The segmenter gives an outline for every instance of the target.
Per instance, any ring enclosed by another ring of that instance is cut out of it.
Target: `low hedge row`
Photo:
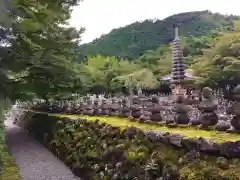
[[[19,171],[13,159],[9,153],[8,153],[6,148],[5,141],[4,125],[2,121],[0,123],[0,179],[3,180],[21,180],[20,176],[19,175]]]
[[[80,119],[63,118],[51,116],[44,114],[35,114],[32,118],[26,125],[31,135],[41,142],[53,152],[56,156],[67,164],[77,176],[84,180],[164,180],[240,180],[240,164],[239,159],[226,160],[224,158],[216,160],[216,157],[211,157],[193,150],[188,152],[183,149],[178,149],[171,146],[167,146],[159,142],[152,142],[146,134],[142,130],[132,127],[123,130],[117,127],[97,121],[91,121]]]

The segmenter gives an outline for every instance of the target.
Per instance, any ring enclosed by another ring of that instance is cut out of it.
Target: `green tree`
[[[83,30],[78,31],[75,29],[68,26],[68,23],[73,5],[77,5],[78,1],[74,0],[67,1],[63,0],[56,1],[44,0],[37,1],[19,0],[13,0],[8,15],[12,23],[10,28],[3,24],[2,25],[2,29],[9,33],[5,41],[10,45],[4,48],[5,54],[1,57],[1,61],[4,66],[4,71],[7,72],[8,80],[8,87],[11,87],[11,96],[14,98],[18,98],[24,94],[28,94],[29,92],[33,92],[38,96],[42,98],[47,99],[54,94],[61,94],[65,92],[71,92],[75,90],[76,86],[81,87],[81,82],[73,68],[72,60],[73,58],[73,45],[79,40],[79,36]]]
[[[194,70],[195,74],[203,78],[204,79],[200,82],[204,85],[223,87],[227,85],[232,85],[234,86],[240,82],[240,76],[239,72],[240,66],[240,50],[239,52],[240,44],[240,33],[236,30],[237,31],[222,34],[215,39],[214,45],[210,48],[203,51],[203,56],[196,59],[196,63],[192,65],[192,69]]]
[[[159,84],[157,79],[154,75],[151,70],[144,68],[143,68],[129,74],[125,74],[120,76],[115,77],[115,78],[111,80],[114,81],[118,80],[119,82],[123,82],[125,86],[129,88],[129,93],[131,94],[133,93],[133,89],[144,88],[156,88]]]

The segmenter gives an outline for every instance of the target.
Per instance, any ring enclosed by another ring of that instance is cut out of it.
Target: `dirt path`
[[[26,132],[22,131],[18,126],[13,125],[11,120],[7,120],[5,123],[7,127],[6,128],[6,138],[8,147],[10,152],[15,159],[16,163],[20,170],[20,174],[23,180],[80,180],[79,178],[75,177],[67,167],[50,152],[44,147],[35,140],[29,136]]]

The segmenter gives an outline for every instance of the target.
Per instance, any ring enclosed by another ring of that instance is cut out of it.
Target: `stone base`
[[[208,126],[205,126],[201,124],[202,125],[198,125],[198,128],[201,129],[209,131],[212,129]]]

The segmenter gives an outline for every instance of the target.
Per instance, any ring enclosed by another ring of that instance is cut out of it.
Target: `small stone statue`
[[[145,97],[141,97],[145,99],[143,100],[142,105],[142,114],[139,118],[139,122],[141,122],[150,121],[152,114],[150,110],[149,112],[149,108],[151,110],[149,107],[149,105],[153,105],[152,104],[150,101],[151,99],[144,96]]]
[[[68,110],[67,110],[69,106],[70,105],[66,102],[64,102],[63,107],[65,113],[67,113]],[[48,108],[47,104],[44,104],[43,106],[44,110],[46,107],[46,111]]]
[[[132,100],[131,112],[131,116],[134,118],[139,118],[142,114],[142,108],[141,103],[138,97],[139,96],[134,96]]]
[[[77,103],[75,104],[74,113],[79,114],[80,114],[80,104]]]
[[[128,98],[124,98],[123,100],[122,98],[122,102],[121,115],[123,117],[130,117],[131,115],[131,111]]]
[[[79,111],[78,109],[79,113],[79,114],[83,115],[85,111],[86,108],[84,103],[82,102],[80,102],[79,107]]]
[[[120,114],[119,109],[120,111],[120,106],[117,99],[115,98],[113,98],[112,101],[111,108],[110,106],[111,112],[111,116],[119,116]]]
[[[238,85],[236,85],[238,86],[234,88],[233,93],[233,97],[235,101],[232,105],[228,111],[228,113],[232,113],[234,117],[233,118],[231,121],[231,123],[232,127],[227,131],[232,132],[239,132],[240,130],[240,84]]]
[[[100,107],[101,111],[101,115],[105,115],[105,116],[109,115],[109,106],[106,100],[107,99],[102,99],[102,103]]]
[[[97,115],[95,116],[100,115],[99,99],[98,101],[98,99],[95,99],[93,105],[93,115]]]
[[[71,114],[72,110],[72,106],[71,103],[68,103],[66,107],[67,107],[65,111],[67,115],[68,114]]]
[[[189,121],[188,113],[188,109],[187,105],[184,104],[184,97],[182,96],[177,96],[176,103],[174,106],[174,110],[176,113],[174,117],[174,122],[177,124],[188,124],[190,120]]]
[[[152,114],[150,118],[152,121],[156,121],[157,122],[162,121],[162,119],[160,111],[164,110],[163,109],[160,105],[159,102],[158,97],[157,95],[153,95],[151,99],[152,104],[152,108],[148,110],[152,113],[150,114]]]
[[[87,115],[93,115],[94,112],[93,107],[92,101],[90,98],[88,101],[87,99],[87,103],[86,108],[84,114]]]
[[[217,105],[213,104],[212,99],[213,93],[212,89],[208,87],[204,87],[202,93],[202,100],[198,107],[198,108],[201,112],[200,119],[201,124],[200,127],[206,129],[209,127],[207,126],[213,126],[217,124],[218,122],[218,117],[215,111],[217,109]]]

